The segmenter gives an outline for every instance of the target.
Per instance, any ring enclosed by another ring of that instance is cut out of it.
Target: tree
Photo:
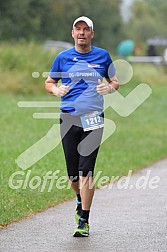
[[[70,35],[71,34],[72,24],[73,20],[82,15],[90,17],[94,21],[95,33],[94,41],[93,41],[95,45],[103,47],[109,50],[116,47],[119,40],[121,24],[120,12],[119,11],[120,0],[113,0],[115,1],[107,0],[96,0],[96,2],[89,0],[80,1],[78,0],[73,0],[69,1],[63,0],[54,0],[52,4],[52,10],[53,18],[54,22],[52,22],[52,30],[56,30],[54,34],[52,32],[52,38],[57,40],[59,36],[59,40],[65,40],[70,42],[74,42],[73,41]]]
[[[141,42],[146,41],[149,37],[158,36],[167,36],[167,30],[166,28],[167,18],[166,14],[167,10],[167,2],[162,0],[146,0],[148,1],[141,0],[137,0],[133,2],[131,9],[131,17],[129,21],[125,24],[124,28],[125,32],[125,36],[128,36],[137,42]]]
[[[94,21],[95,29],[95,33],[94,44],[110,50],[116,46],[119,40],[121,28],[121,21],[119,7],[121,0],[96,0],[96,2],[89,0],[79,1],[81,0],[47,0],[49,1],[41,0],[6,0],[0,2],[0,15],[1,19],[0,30],[0,40],[18,40],[23,38],[29,40],[43,41],[47,39],[59,40],[63,40],[71,42],[73,41],[71,37],[72,22],[78,17],[82,15],[89,16]]]
[[[10,0],[0,1],[0,15],[1,19],[0,28],[0,40],[17,40],[22,38],[29,39],[29,40],[39,36],[40,35],[41,25],[44,16],[47,9],[46,1],[44,0],[16,0],[14,1]]]

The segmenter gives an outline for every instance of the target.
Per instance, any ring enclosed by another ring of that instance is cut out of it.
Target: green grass
[[[55,53],[52,53],[44,50],[44,48],[42,45],[34,44],[33,42],[29,43],[22,42],[24,43],[12,44],[4,43],[0,43],[0,90],[2,94],[8,92],[14,94],[31,94],[39,92],[43,92],[43,80],[42,73],[49,71],[53,61],[55,57]],[[40,75],[39,78],[32,78],[32,72],[39,72]]]
[[[31,174],[28,180],[28,185],[24,190],[22,185],[20,189],[15,190],[10,188],[8,184],[9,178],[15,171],[23,171],[16,165],[15,161],[20,154],[45,135],[52,126],[57,121],[52,119],[45,120],[41,119],[33,119],[32,114],[35,112],[54,112],[55,108],[21,108],[17,107],[17,102],[22,101],[54,101],[55,98],[46,93],[37,92],[36,88],[36,94],[20,92],[20,94],[14,95],[3,91],[0,96],[1,115],[0,134],[1,143],[0,160],[0,225],[5,225],[18,220],[35,213],[56,205],[74,196],[73,190],[57,189],[55,184],[50,192],[47,191],[49,187],[49,182],[42,193],[41,190],[42,181],[39,187],[34,190],[30,189],[29,182],[35,176],[39,176],[42,180],[47,171],[53,171],[60,170],[59,176],[66,176],[66,169],[61,144],[35,164],[29,168]],[[98,171],[102,171],[101,176],[120,176],[127,175],[129,170],[136,171],[149,165],[167,156],[167,133],[166,129],[167,121],[166,113],[167,109],[167,105],[166,101],[167,93],[166,76],[162,68],[158,68],[153,65],[145,64],[144,67],[141,65],[134,65],[134,75],[130,83],[121,87],[120,91],[123,95],[127,95],[135,86],[142,82],[148,83],[151,87],[153,92],[151,96],[131,115],[127,117],[122,117],[117,114],[111,109],[107,109],[106,113],[106,117],[114,121],[117,127],[115,133],[103,143],[100,149],[97,161],[95,176]],[[26,171],[24,175],[17,175],[15,182],[17,184],[16,180],[25,181]],[[42,90],[44,80],[42,77],[41,82],[41,88]]]

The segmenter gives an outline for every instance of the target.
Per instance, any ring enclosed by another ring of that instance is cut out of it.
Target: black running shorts
[[[68,113],[62,113],[60,116],[60,127],[62,142],[66,163],[68,175],[70,180],[74,182],[78,181],[80,176],[93,176],[94,169],[97,156],[102,137],[103,128],[93,130],[84,132],[81,123],[79,116],[73,116]]]

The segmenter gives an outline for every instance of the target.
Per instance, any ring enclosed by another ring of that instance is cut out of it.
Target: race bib
[[[88,131],[100,128],[103,128],[104,126],[104,119],[102,115],[102,112],[95,111],[89,114],[86,114],[80,117],[82,125],[84,131]]]

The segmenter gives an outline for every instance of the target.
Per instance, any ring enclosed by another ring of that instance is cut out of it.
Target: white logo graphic
[[[75,57],[74,56],[73,61],[77,61],[79,60]]]
[[[97,68],[101,67],[100,66],[99,64],[88,64],[88,67]]]
[[[115,91],[113,94],[104,96],[104,111],[110,107],[117,113],[121,116],[126,117],[132,114],[151,94],[152,90],[148,84],[142,83],[135,88],[126,96],[124,97],[119,91]],[[59,128],[59,124],[54,124],[44,137],[43,137],[22,153],[18,157],[16,161],[17,165],[22,169],[25,170],[27,169],[37,162],[55,148],[56,148],[61,141],[60,133]],[[123,85],[132,78],[133,74],[133,70],[131,65],[127,61],[123,60],[118,60],[114,62],[117,71],[118,68],[117,74],[120,84]],[[60,107],[60,102],[40,102],[36,101],[32,102],[26,102],[18,102],[18,107]],[[110,119],[104,118],[104,131],[102,140],[101,144],[107,139],[115,132],[116,126],[114,122]],[[93,131],[83,140],[90,148],[79,154],[86,156],[90,154],[98,147],[92,140],[94,136],[94,132]],[[59,118],[59,113],[34,113],[32,117],[36,119],[41,118],[43,119],[54,118],[52,119]],[[78,61],[73,67],[78,69],[80,66],[83,70],[87,68],[88,63],[83,61]],[[76,78],[72,79],[73,86],[78,83],[81,77]],[[75,104],[79,101],[77,98],[74,102],[69,102],[69,106],[75,108]],[[100,75],[93,67],[92,70],[95,76]],[[88,82],[88,77],[83,77],[82,75],[82,79]],[[66,129],[66,133],[67,133],[72,125],[71,125]],[[68,72],[66,73],[61,73],[61,75],[67,76]],[[60,73],[55,73],[56,77],[60,75]],[[42,75],[46,77],[46,73]],[[83,92],[80,97],[85,93]],[[37,71],[36,75],[33,76],[37,76]]]

